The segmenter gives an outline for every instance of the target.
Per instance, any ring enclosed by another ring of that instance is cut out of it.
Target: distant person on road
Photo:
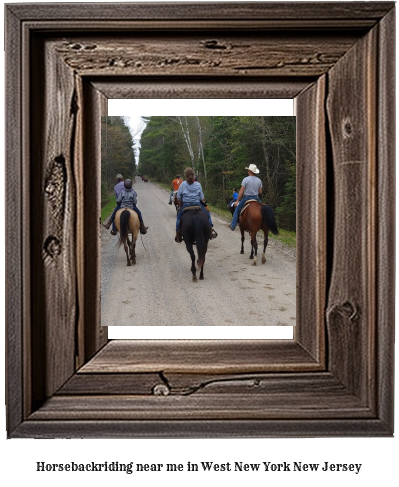
[[[186,168],[185,173],[186,181],[183,181],[180,185],[177,193],[177,197],[180,203],[180,209],[177,214],[176,225],[176,233],[175,240],[178,244],[182,242],[182,238],[180,232],[180,219],[184,212],[184,208],[191,206],[198,206],[206,212],[208,216],[209,222],[212,228],[211,239],[216,238],[218,234],[213,230],[213,225],[209,211],[205,207],[205,198],[202,189],[201,184],[195,181],[194,180],[194,172],[192,168]]]
[[[172,180],[172,185],[171,189],[172,191],[170,195],[169,205],[172,205],[172,199],[177,192],[180,186],[180,185],[183,181],[179,173],[173,181]]]

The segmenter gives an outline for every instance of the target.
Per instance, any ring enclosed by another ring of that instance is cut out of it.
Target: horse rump
[[[194,255],[191,247],[196,243],[198,257],[196,269],[201,270],[204,265],[208,242],[211,234],[211,226],[210,226],[207,214],[201,209],[194,210],[190,210],[185,212],[181,219],[181,223],[180,227],[182,236],[185,242],[188,251],[194,260]]]
[[[208,242],[210,237],[210,231],[209,229],[210,225],[207,217],[202,210],[197,210],[195,215],[193,216],[193,220],[195,239],[197,250],[198,256],[197,265],[197,269],[200,270],[203,265],[204,265]]]
[[[265,222],[268,228],[274,235],[278,235],[278,231],[273,211],[271,207],[267,205],[262,205],[261,207],[262,221]]]

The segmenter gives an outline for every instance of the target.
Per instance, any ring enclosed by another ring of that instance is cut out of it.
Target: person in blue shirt
[[[211,227],[213,227],[213,225],[209,211],[206,210],[205,205],[205,199],[200,182],[194,181],[194,172],[192,168],[187,168],[185,171],[186,180],[181,183],[178,190],[177,195],[180,205],[180,209],[177,214],[176,225],[176,233],[175,240],[178,244],[182,242],[182,238],[180,234],[180,220],[185,208],[191,206],[199,206],[207,213]],[[211,239],[216,238],[217,233],[212,229]]]
[[[228,200],[228,203],[227,208],[231,211],[234,204],[238,197],[238,193],[236,188],[233,188],[233,191],[232,198]]]
[[[230,225],[231,230],[235,230],[238,220],[240,212],[244,205],[247,200],[254,199],[261,203],[259,196],[262,192],[263,187],[262,182],[256,175],[260,172],[255,164],[250,164],[249,167],[244,168],[248,171],[248,176],[242,180],[241,187],[236,201],[234,204],[236,207],[234,212],[232,221]]]

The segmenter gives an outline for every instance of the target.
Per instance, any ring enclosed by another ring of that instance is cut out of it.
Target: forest
[[[102,129],[102,170],[101,174],[102,194],[113,189],[115,175],[119,172],[123,174],[143,174],[149,179],[168,184],[179,174],[184,178],[184,169],[192,166],[202,185],[206,199],[211,205],[225,209],[227,199],[232,196],[233,188],[240,188],[242,179],[248,175],[245,169],[251,163],[257,165],[263,185],[262,201],[272,207],[276,215],[279,227],[292,231],[296,231],[296,126],[295,117],[282,116],[260,117],[238,116],[155,116],[142,118],[147,123],[140,140],[141,148],[137,167],[130,133],[122,117],[108,117],[108,125],[103,120]]]
[[[125,122],[124,117],[116,116],[110,116],[106,117],[101,117],[101,194],[102,206],[107,200],[110,192],[112,192],[115,184],[116,184],[115,177],[118,173],[122,174],[126,178],[132,178],[136,171],[136,161],[134,149],[134,142],[129,128]]]

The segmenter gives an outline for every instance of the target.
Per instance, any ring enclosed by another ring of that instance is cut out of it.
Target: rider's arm
[[[262,193],[262,187],[258,189],[260,190],[258,192],[260,196]]]
[[[238,196],[238,197],[235,203],[235,206],[237,206],[237,205],[242,198],[244,194],[245,188],[244,186],[241,186]]]

